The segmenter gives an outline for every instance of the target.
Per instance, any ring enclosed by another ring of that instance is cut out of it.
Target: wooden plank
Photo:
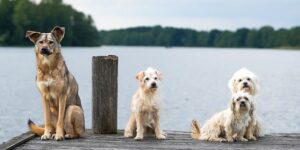
[[[232,149],[254,150],[259,149],[269,150],[274,149],[300,149],[300,133],[286,134],[271,134],[259,139],[258,141],[243,142],[225,143],[214,143],[205,141],[191,140],[189,132],[181,132],[167,131],[168,135],[167,140],[156,140],[153,136],[147,137],[142,141],[136,141],[133,139],[124,138],[122,132],[120,132],[117,134],[98,134],[96,135],[92,133],[92,130],[88,130],[83,138],[70,140],[58,141],[51,140],[47,141],[41,141],[39,137],[34,138],[23,144],[18,146],[16,149],[26,149],[30,150],[51,149],[59,149],[63,150],[68,149],[175,149],[173,150],[180,149],[223,149],[227,150]]]
[[[33,134],[30,133],[32,132],[25,132],[27,133],[23,133],[23,134],[8,141],[1,144],[0,146],[0,150],[6,149],[8,150],[16,148],[16,147],[21,145],[34,138],[36,136]]]
[[[113,55],[107,56],[101,56],[93,57],[92,62],[92,120],[92,125],[93,133],[98,134],[109,134],[117,132],[117,104],[118,82],[118,57]]]

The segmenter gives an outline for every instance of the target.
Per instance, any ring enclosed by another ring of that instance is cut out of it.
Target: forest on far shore
[[[65,37],[61,44],[65,46],[93,46],[108,45],[141,46],[161,46],[170,47],[174,46],[201,47],[243,47],[266,48],[300,48],[300,26],[295,27],[288,29],[275,29],[270,26],[266,26],[256,29],[241,28],[234,31],[222,30],[215,29],[210,31],[199,31],[192,29],[156,26],[149,27],[145,26],[111,30],[106,31],[97,29],[91,16],[76,10],[70,5],[63,3],[63,0],[42,0],[38,3],[28,0],[0,0],[0,46],[27,46],[32,44],[25,37],[25,31],[30,30],[48,32],[57,25],[66,27]]]
[[[116,30],[106,31],[100,31],[99,35],[101,39],[101,43],[105,45],[126,45],[157,46],[164,46],[168,47],[177,46],[205,47],[243,47],[266,48],[300,48],[300,26],[289,29],[280,29],[276,30],[270,26],[264,26],[259,29],[255,29],[241,28],[234,31],[224,31],[215,29],[210,31],[198,31],[191,29],[177,28],[169,27],[153,26],[155,27],[139,27]]]

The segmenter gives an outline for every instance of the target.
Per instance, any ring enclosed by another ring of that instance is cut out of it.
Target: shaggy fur
[[[234,73],[228,84],[229,87],[232,93],[232,94],[236,94],[238,92],[244,92],[248,93],[253,96],[256,96],[259,90],[259,80],[256,74],[252,72],[245,68],[242,68]],[[256,109],[255,102],[253,102],[250,111],[251,120],[248,127],[247,128],[245,136],[248,140],[256,140],[256,136],[257,137],[263,136],[261,121],[259,121],[259,120],[255,113],[256,112],[255,109]]]
[[[233,142],[234,140],[241,141],[249,141],[244,138],[245,132],[250,120],[249,111],[251,106],[252,100],[252,96],[246,93],[237,93],[231,98],[229,108],[221,112],[217,113],[210,119],[204,124],[203,128],[200,129],[200,126],[196,120],[193,120],[192,125],[192,133],[191,135],[193,139],[212,141],[221,142],[225,141],[229,142]]]
[[[160,108],[159,108],[157,92],[159,85],[159,81],[162,80],[162,76],[160,72],[152,68],[148,68],[146,71],[142,71],[137,74],[136,77],[140,84],[139,88],[132,98],[131,109],[132,112],[124,133],[124,137],[134,137],[134,130],[136,130],[136,135],[135,140],[142,140],[145,132],[145,128],[149,128],[153,130],[157,139],[166,139],[166,135],[161,131],[160,126],[160,118],[159,114]]]

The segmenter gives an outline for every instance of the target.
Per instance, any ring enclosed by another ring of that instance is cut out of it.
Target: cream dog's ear
[[[256,95],[258,92],[260,88],[259,80],[258,75],[257,77],[254,73],[253,76],[254,88],[253,95]]]
[[[138,74],[137,72],[136,79],[140,81],[144,78],[145,74],[144,71],[140,71]]]
[[[232,94],[238,93],[237,92],[237,87],[236,80],[233,76],[229,81],[228,86],[230,89]]]
[[[163,79],[163,76],[161,72],[157,70],[155,72],[157,75],[160,81],[161,80]]]
[[[233,113],[235,113],[235,100],[234,102],[235,96],[233,96],[230,101],[230,108]]]

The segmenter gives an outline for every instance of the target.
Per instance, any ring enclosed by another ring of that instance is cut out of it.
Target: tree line
[[[289,47],[300,47],[300,26],[287,29],[282,28],[276,30],[270,26],[266,26],[256,29],[240,28],[235,31],[221,30],[216,29],[209,31],[198,31],[191,29],[167,27],[158,26],[146,27],[142,26],[138,27],[105,31],[106,30],[99,31],[95,26],[92,17],[76,10],[69,5],[63,3],[63,0],[41,0],[38,4],[30,0],[0,0],[0,46],[22,46],[31,44],[25,37],[25,31],[30,30],[48,32],[56,25],[62,26],[66,27],[65,37],[61,44],[68,46],[88,46],[111,45],[157,46],[164,46],[168,47],[173,46],[215,47],[247,47],[266,48]]]
[[[30,30],[45,32],[49,32],[55,25],[64,26],[66,30],[65,36],[62,42],[63,45],[72,46],[96,46],[100,45],[99,36],[97,28],[94,26],[92,17],[76,10],[72,8],[72,6],[64,4],[62,0],[43,0],[39,3],[36,3],[30,0],[0,0],[0,46],[17,46],[32,45],[25,37],[25,31]]]
[[[244,47],[267,48],[274,48],[283,47],[287,48],[294,47],[300,48],[300,26],[289,29],[283,29],[283,28],[276,30],[270,26],[265,26],[258,29],[254,29],[242,28],[235,30],[237,31],[219,30],[215,29],[210,31],[198,31],[190,29],[167,27],[155,26],[153,27],[138,27],[123,29],[107,31],[101,31],[99,32],[101,43],[104,45],[129,45],[152,46],[164,46],[168,47],[173,46],[183,46],[206,47]]]

